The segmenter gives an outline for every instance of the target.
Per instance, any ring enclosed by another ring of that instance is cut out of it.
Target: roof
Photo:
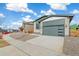
[[[38,21],[39,22],[40,22],[51,17],[69,17],[71,22],[71,19],[72,21],[73,15],[45,15],[35,20],[34,22]]]

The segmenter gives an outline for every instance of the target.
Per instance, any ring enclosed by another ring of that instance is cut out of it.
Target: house
[[[0,28],[0,32],[2,32],[2,28]]]
[[[43,16],[38,19],[34,21],[34,32],[37,33],[44,35],[55,36],[69,36],[70,35],[69,31],[70,31],[69,29],[69,25],[73,17],[73,15],[47,15]]]
[[[34,31],[34,25],[32,21],[30,22],[25,22],[24,20],[22,27],[24,32],[27,33],[33,33]]]
[[[2,33],[2,28],[0,28],[0,38],[1,40],[3,36]]]

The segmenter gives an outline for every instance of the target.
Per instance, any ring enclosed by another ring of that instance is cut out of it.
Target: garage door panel
[[[43,35],[56,36],[64,36],[65,35],[64,30],[64,20],[59,20],[61,21],[57,20],[53,20],[55,21],[48,21],[43,23]]]
[[[43,22],[43,26],[45,26],[56,25],[54,24],[59,25],[64,24],[64,19],[60,19],[62,20],[55,20],[51,21]]]
[[[46,35],[52,35],[57,36],[58,35],[57,28],[58,27],[44,27],[43,34]],[[49,31],[49,29],[50,29],[50,30]]]
[[[43,31],[43,35],[56,36],[64,36],[64,29],[58,30],[58,26],[54,27],[44,27]]]
[[[64,27],[65,19],[55,19],[57,20],[43,22],[43,35],[58,36],[64,36],[65,35],[64,31]]]
[[[60,25],[62,26],[58,26],[59,31],[60,30],[64,29],[64,24]]]

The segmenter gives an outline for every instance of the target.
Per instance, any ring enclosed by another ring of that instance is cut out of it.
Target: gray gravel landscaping
[[[79,56],[79,37],[65,37],[63,50],[66,55]]]

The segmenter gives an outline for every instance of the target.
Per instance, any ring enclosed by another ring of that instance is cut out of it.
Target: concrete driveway
[[[64,37],[51,36],[45,36],[43,35],[42,37],[42,35],[38,37],[27,41],[26,40],[26,44],[27,42],[33,44],[47,48],[57,52],[61,52],[62,54],[63,50],[64,41]]]

